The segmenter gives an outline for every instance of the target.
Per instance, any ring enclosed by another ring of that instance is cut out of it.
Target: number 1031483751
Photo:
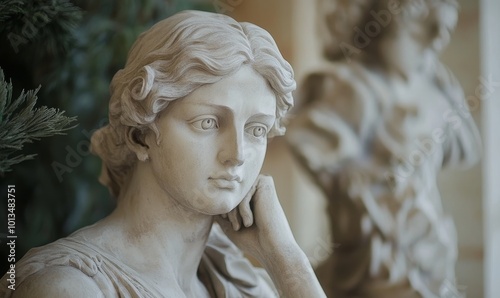
[[[7,238],[16,238],[15,233],[15,222],[16,224],[15,217],[16,199],[15,194],[16,190],[15,185],[8,185],[7,192],[7,211],[8,229],[8,233]]]

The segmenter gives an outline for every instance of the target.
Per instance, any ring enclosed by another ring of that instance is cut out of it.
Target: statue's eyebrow
[[[257,113],[257,114],[251,116],[250,119],[258,121],[264,121],[274,122],[276,116],[272,114],[261,113]]]
[[[201,106],[204,108],[209,108],[226,113],[234,114],[234,110],[230,107],[225,105],[211,103],[199,102],[193,103],[189,102],[188,104],[197,107]],[[249,118],[261,121],[273,121],[273,123],[276,116],[277,115],[258,112]]]
[[[232,108],[228,106],[210,103],[202,102],[186,102],[186,104],[193,106],[196,108],[198,107],[203,108],[210,108],[216,110],[222,110],[225,112],[233,112],[233,110]]]

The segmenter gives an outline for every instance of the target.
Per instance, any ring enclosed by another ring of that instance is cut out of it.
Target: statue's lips
[[[210,179],[211,182],[218,188],[224,189],[233,190],[238,186],[239,182],[235,180],[231,181],[224,179]]]
[[[240,184],[242,180],[240,176],[227,174],[223,174],[223,175],[216,176],[214,177],[210,177],[209,180],[218,188],[224,189],[233,190]]]

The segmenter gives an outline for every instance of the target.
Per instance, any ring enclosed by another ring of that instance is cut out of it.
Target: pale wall
[[[485,228],[485,257],[484,261],[485,273],[485,298],[495,298],[499,296],[500,289],[500,188],[500,118],[500,41],[498,32],[500,27],[500,0],[481,0],[481,54],[482,76],[492,81],[489,85],[489,92],[483,98],[483,115],[482,120],[485,149],[483,167],[483,191],[484,203],[483,207]]]

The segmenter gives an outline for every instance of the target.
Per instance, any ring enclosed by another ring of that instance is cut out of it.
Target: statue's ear
[[[133,127],[128,127],[126,135],[126,142],[129,149],[135,153],[138,159],[142,161],[146,161],[149,159],[148,152],[149,147],[146,142],[146,133],[137,128]]]

